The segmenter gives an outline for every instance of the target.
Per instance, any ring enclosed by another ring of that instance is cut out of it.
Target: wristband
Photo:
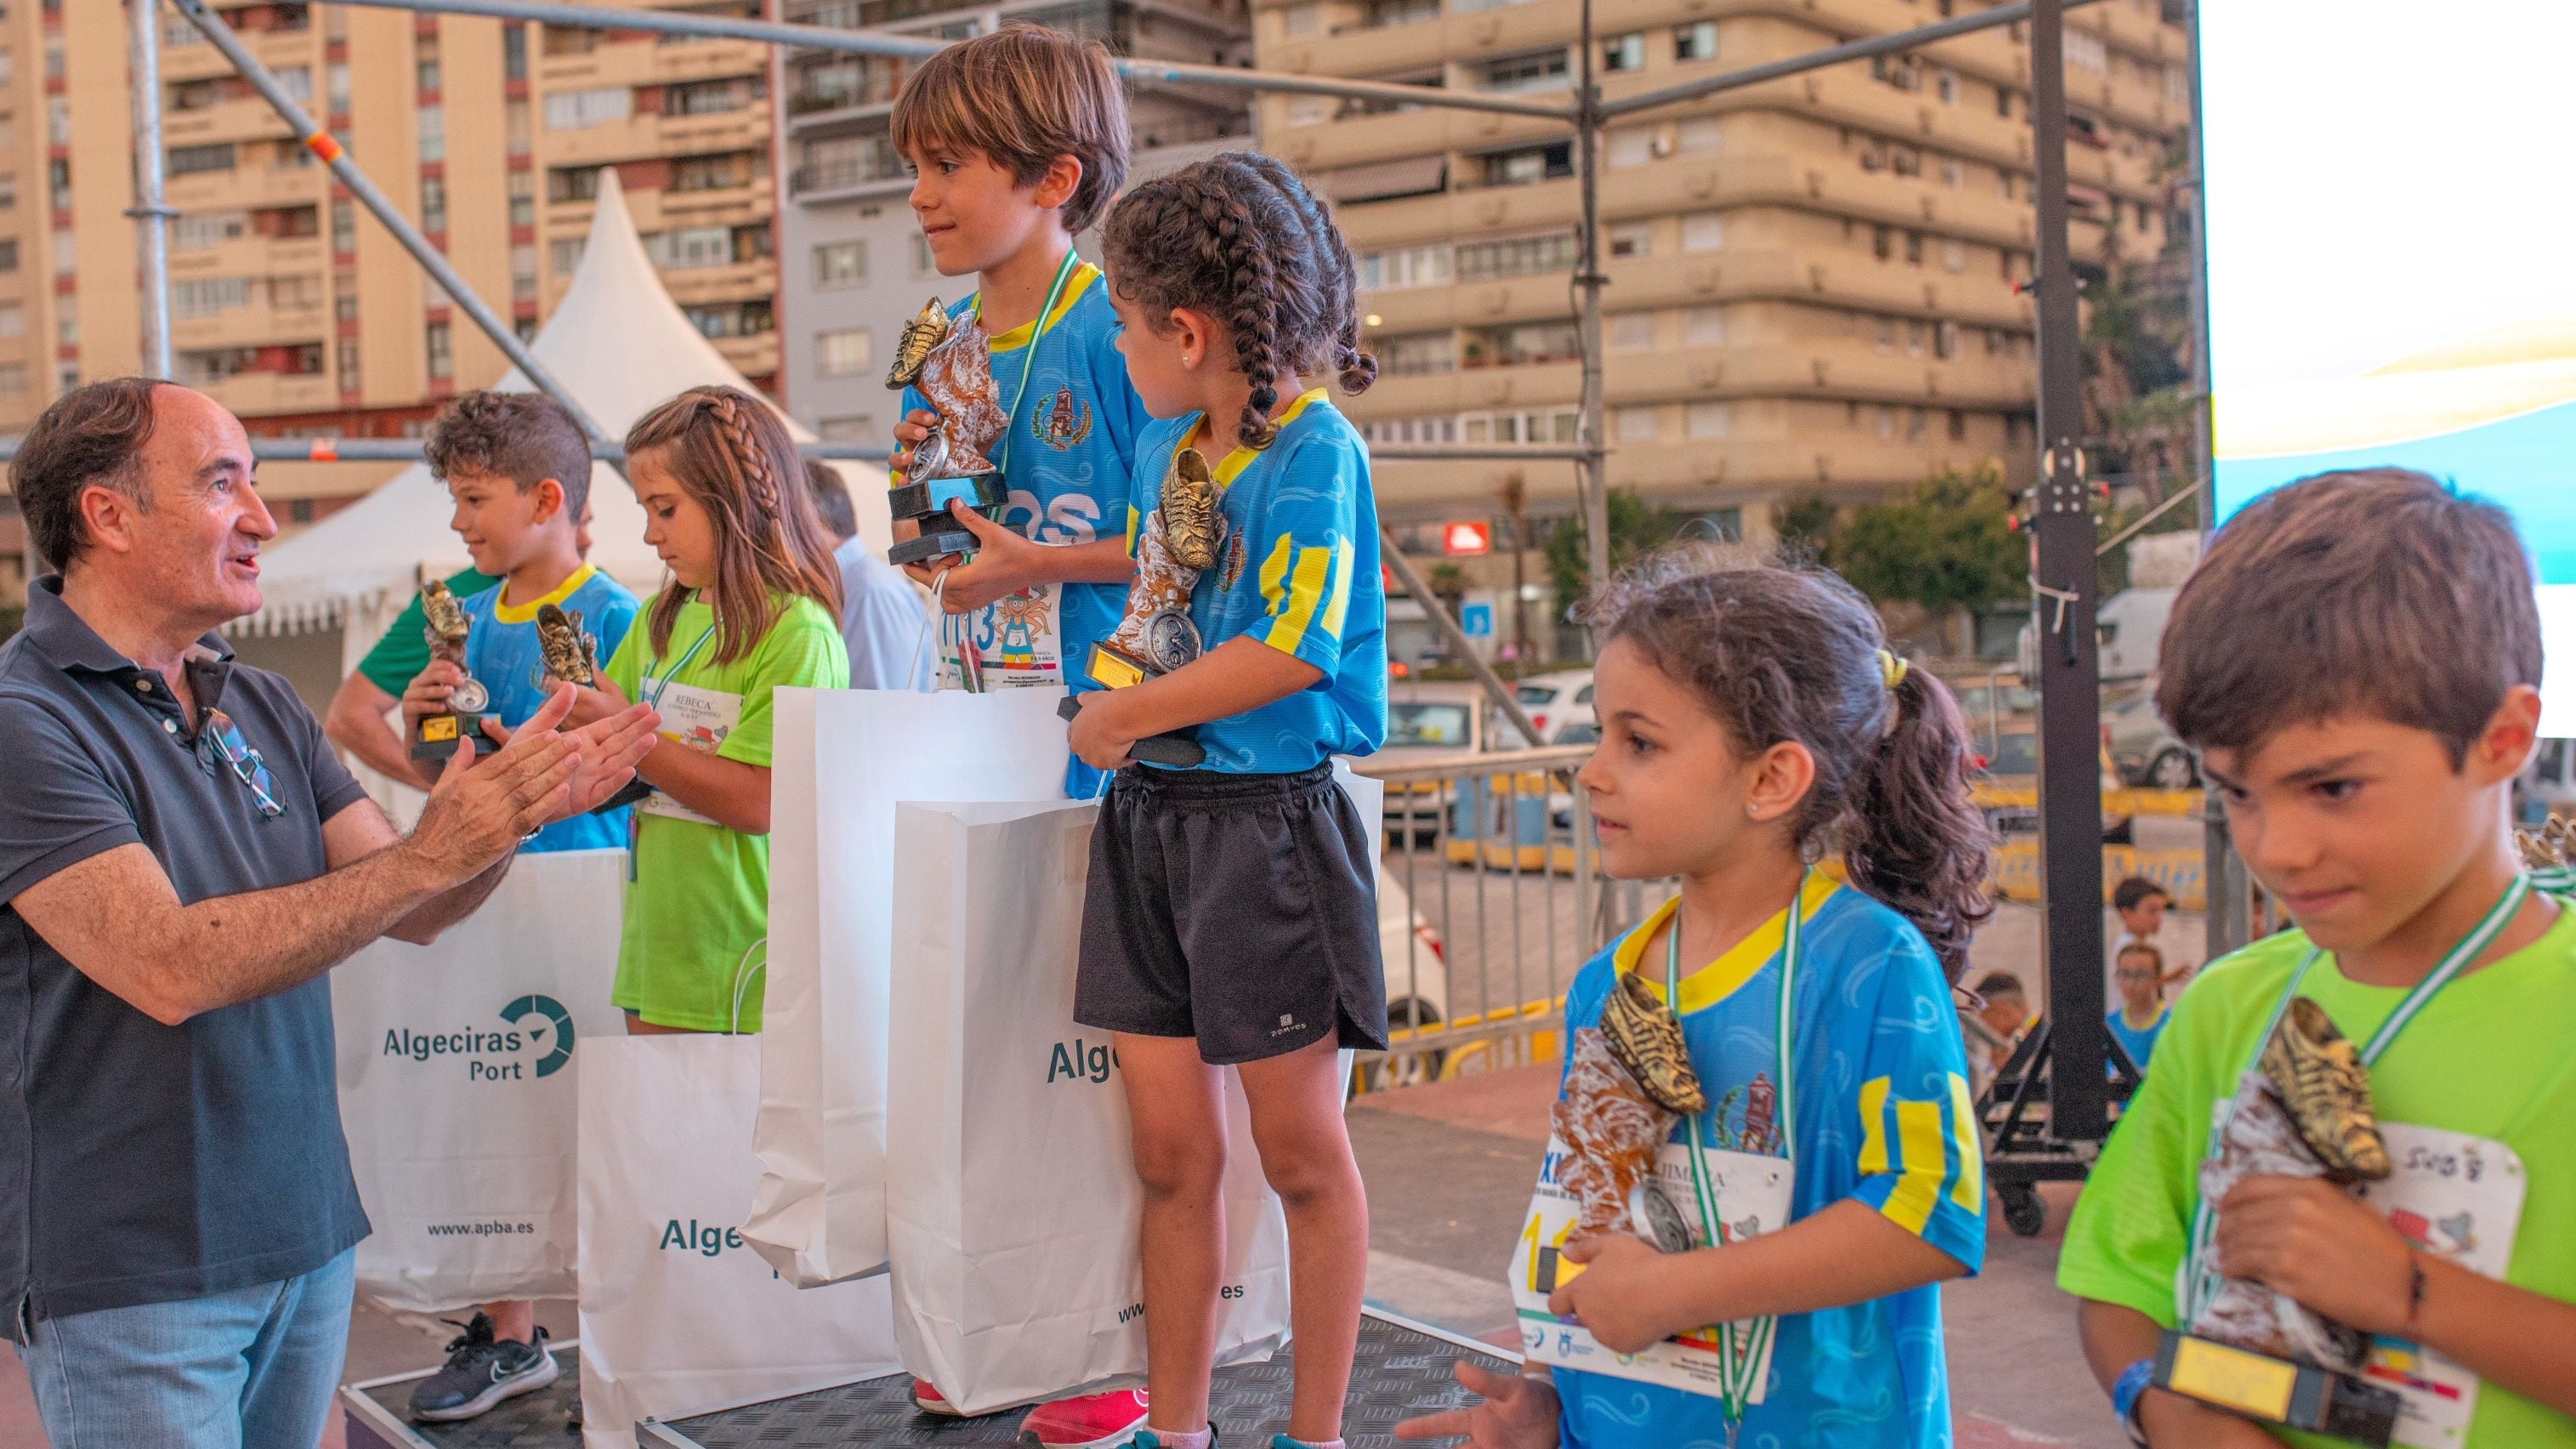
[[[2112,1406],[2131,1442],[2142,1447],[2148,1444],[2137,1418],[2139,1402],[2152,1381],[2155,1364],[2152,1358],[2138,1360],[2126,1367],[2116,1379],[2111,1392]]]

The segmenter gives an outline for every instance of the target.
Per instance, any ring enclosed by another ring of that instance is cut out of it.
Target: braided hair
[[[779,618],[789,598],[811,597],[838,619],[841,611],[840,576],[833,549],[803,478],[794,443],[769,405],[731,387],[698,387],[683,392],[651,410],[631,428],[624,442],[630,460],[647,451],[709,515],[717,542],[716,576],[710,602],[716,617],[715,661],[727,664],[748,655]],[[648,620],[654,649],[665,653],[689,591],[667,587],[655,600]]]
[[[1280,162],[1251,152],[1227,152],[1138,185],[1117,203],[1104,228],[1104,249],[1117,288],[1154,320],[1182,307],[1220,319],[1251,391],[1236,434],[1246,447],[1267,447],[1278,430],[1270,418],[1283,388],[1330,367],[1347,393],[1362,392],[1376,379],[1376,361],[1360,349],[1355,268],[1346,245],[1322,203]]]

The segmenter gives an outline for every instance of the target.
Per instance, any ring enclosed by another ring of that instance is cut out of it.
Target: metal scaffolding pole
[[[131,26],[131,101],[134,133],[136,205],[124,214],[137,222],[138,259],[142,292],[142,367],[150,377],[167,379],[173,371],[170,314],[167,224],[177,213],[166,205],[157,0],[128,0]]]
[[[420,438],[286,438],[253,436],[250,441],[253,461],[313,463],[420,462],[424,456]],[[883,462],[889,450],[877,446],[831,443],[803,443],[797,449],[801,457],[818,459]],[[615,441],[592,443],[590,450],[594,460],[617,465],[626,459],[625,449]],[[0,437],[0,463],[14,458],[25,441],[21,436]]]
[[[2190,304],[2194,333],[2192,435],[2198,480],[2198,521],[2204,541],[2218,526],[2212,411],[2211,335],[2207,289],[2207,217],[2202,98],[2200,8],[2197,0],[2187,0],[2185,19],[2190,91],[2189,175],[2187,181],[2193,257]],[[2250,883],[2243,860],[2233,849],[2223,798],[2214,786],[2206,786],[2204,813],[2204,948],[2210,961],[2248,945],[2252,936]]]
[[[2034,629],[2040,658],[2039,717],[2040,871],[2044,918],[2043,958],[2050,994],[2049,1136],[2063,1143],[2096,1143],[2108,1133],[2104,1007],[2098,647],[2095,629],[2096,525],[2083,451],[2077,293],[2071,264],[2066,163],[2067,128],[2061,0],[2032,0],[2030,60],[2036,231],[2034,283],[2037,291],[2039,476],[2033,509]]]
[[[855,30],[671,11],[623,10],[542,0],[339,0],[344,4],[427,13],[460,14],[535,22],[563,27],[651,32],[756,41],[815,50],[909,58],[923,58],[953,43],[877,30]],[[1113,56],[1112,67],[1130,79],[1366,99],[1567,121],[1573,120],[1570,108],[1546,102],[1473,92]]]
[[[338,142],[287,93],[275,76],[243,44],[237,34],[201,0],[172,0],[178,11],[201,31],[315,154],[327,163],[336,179],[351,192],[530,381],[568,411],[595,446],[611,441],[594,418],[519,338],[508,322],[495,313],[345,152]]]

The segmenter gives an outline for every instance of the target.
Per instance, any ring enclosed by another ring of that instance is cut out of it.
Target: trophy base
[[[1172,732],[1137,739],[1130,747],[1130,757],[1137,761],[1179,769],[1194,769],[1205,763],[1206,751],[1190,733]],[[1070,723],[1082,709],[1078,698],[1068,694],[1059,704],[1058,715]]]
[[[2160,1336],[2152,1385],[2259,1421],[2341,1438],[2375,1449],[2386,1449],[2392,1442],[2402,1402],[2395,1392],[2316,1365],[2286,1361],[2169,1329]]]
[[[999,470],[988,469],[978,473],[906,483],[889,491],[889,509],[891,518],[917,522],[919,537],[898,543],[888,550],[889,561],[898,567],[948,555],[972,555],[979,542],[951,510],[951,505],[962,501],[992,519],[1007,505],[1007,493]]]
[[[409,756],[417,760],[445,760],[456,752],[461,741],[468,741],[477,755],[494,751],[499,747],[482,729],[483,713],[460,711],[422,717],[417,735],[410,745]]]

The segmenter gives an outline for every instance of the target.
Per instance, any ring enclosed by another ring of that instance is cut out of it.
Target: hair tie
[[[1892,692],[1901,684],[1910,667],[1906,661],[1885,649],[1880,649],[1876,653],[1884,687]]]

